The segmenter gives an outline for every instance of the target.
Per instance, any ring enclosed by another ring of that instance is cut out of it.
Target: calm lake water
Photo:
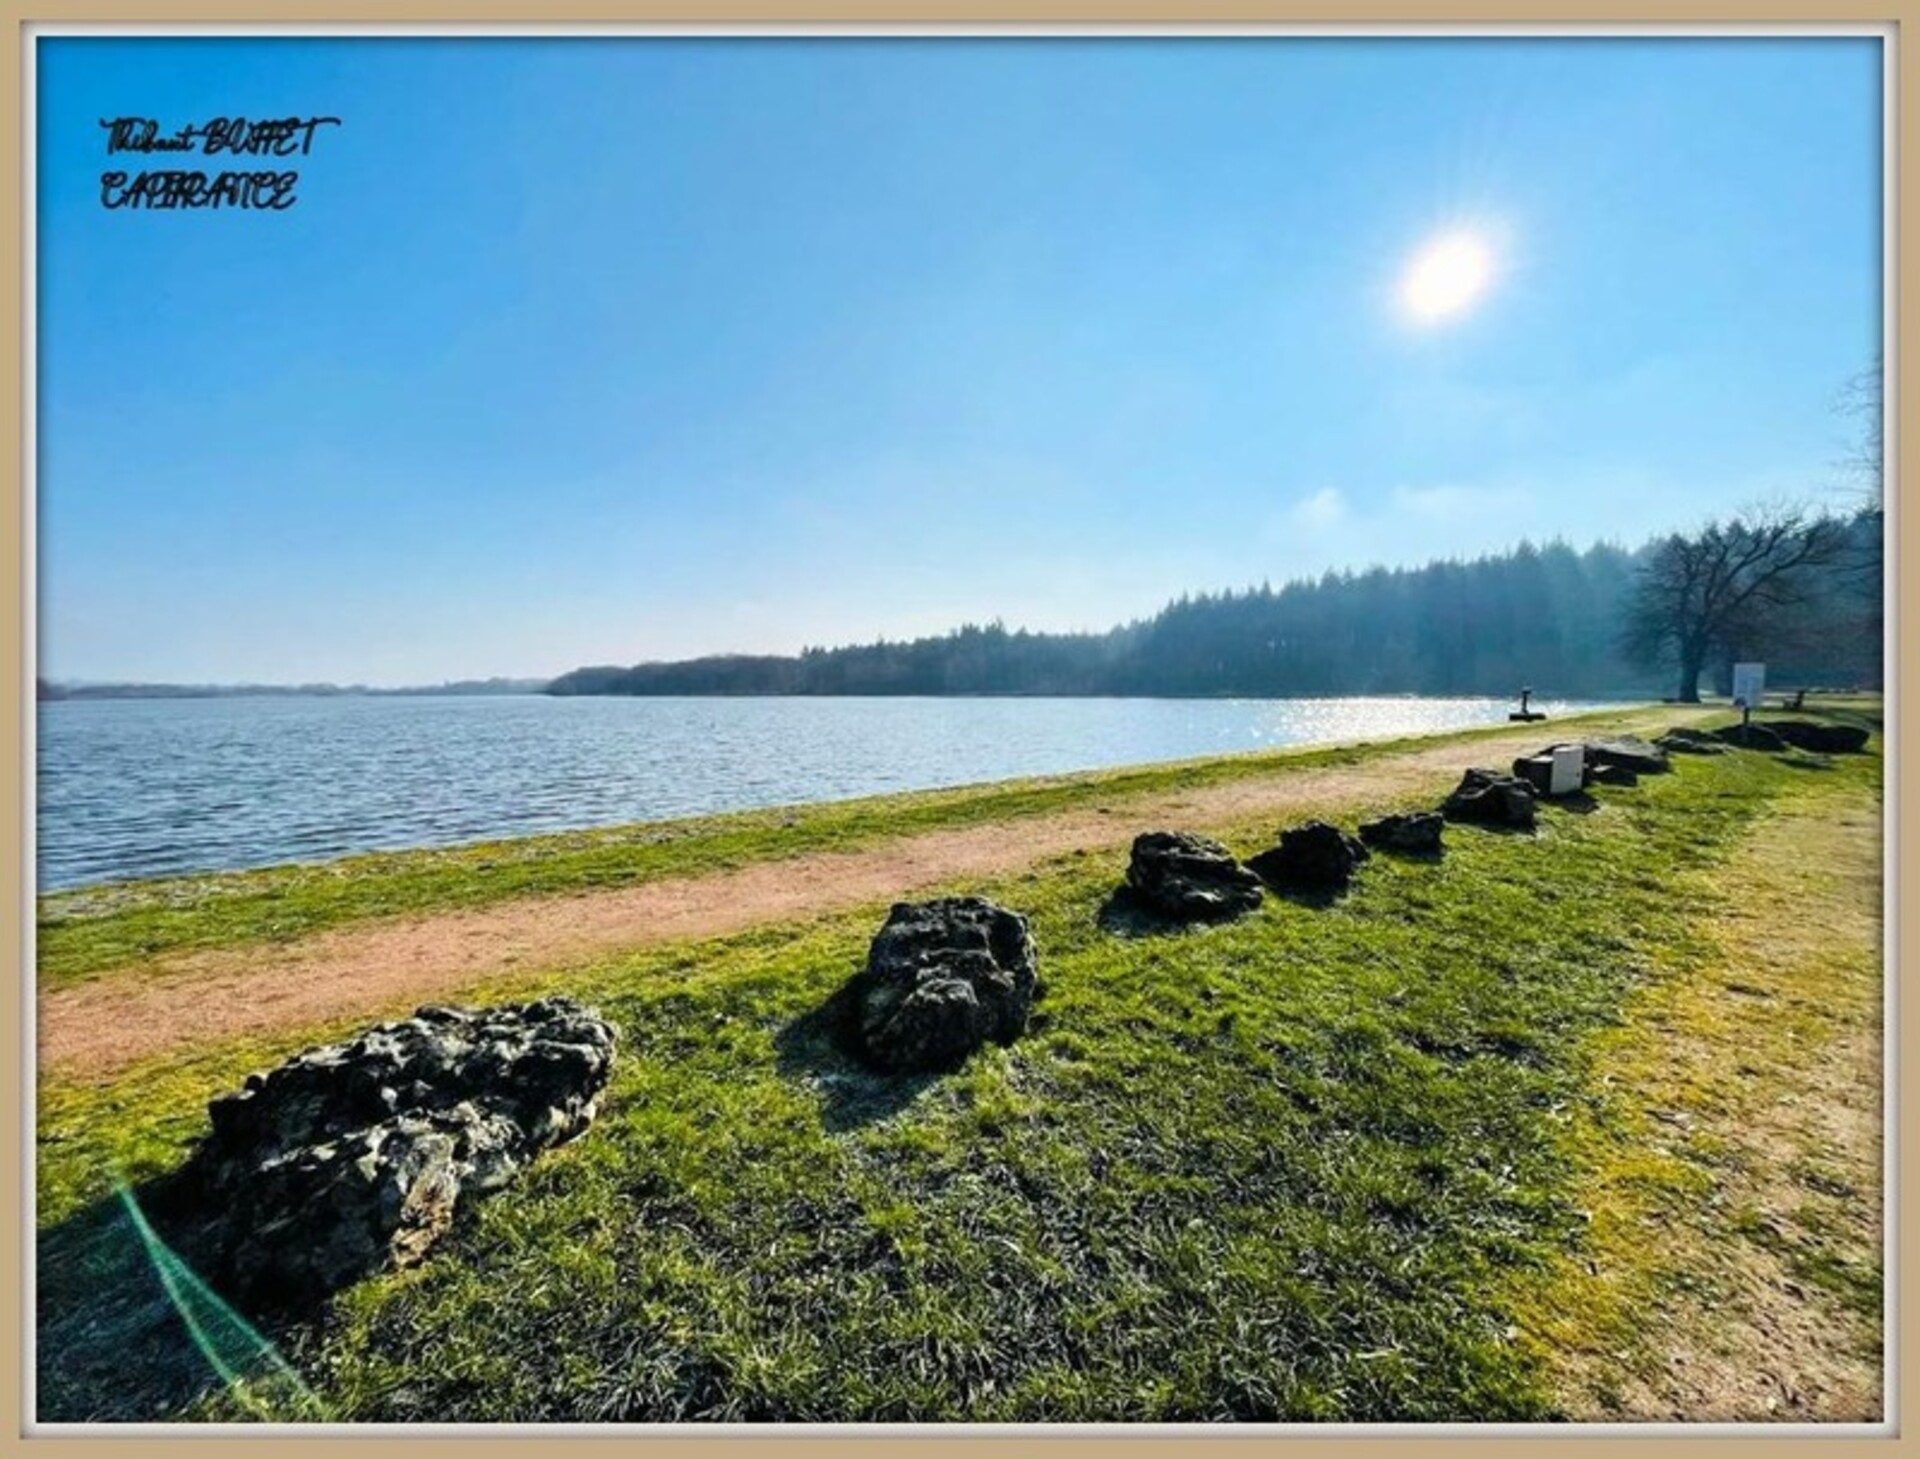
[[[57,701],[38,706],[38,878],[43,891],[110,880],[317,860],[367,850],[442,844],[1303,744],[1369,739],[1503,722],[1510,700],[1387,698],[1256,700],[1079,699],[573,698],[519,696]],[[1588,706],[1537,701],[1550,715]]]

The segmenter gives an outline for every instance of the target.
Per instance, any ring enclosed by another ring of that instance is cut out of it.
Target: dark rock
[[[1134,840],[1125,883],[1133,901],[1160,917],[1181,921],[1221,919],[1241,915],[1259,906],[1262,894],[1260,878],[1239,864],[1225,846],[1209,838],[1182,832],[1155,831],[1142,834]]]
[[[1711,733],[1684,727],[1675,727],[1669,729],[1653,743],[1670,754],[1718,755],[1726,753],[1728,746]]]
[[[1776,752],[1786,748],[1786,743],[1779,734],[1764,724],[1756,722],[1743,725],[1739,724],[1728,725],[1714,732],[1717,738],[1728,744],[1743,748],[1765,751]]]
[[[1366,846],[1358,839],[1325,822],[1315,820],[1281,832],[1279,844],[1249,859],[1245,866],[1269,886],[1279,890],[1334,891],[1346,889],[1355,870],[1370,858]]]
[[[1358,827],[1358,834],[1363,843],[1377,849],[1415,855],[1433,855],[1441,853],[1444,818],[1433,811],[1391,814]]]
[[[1549,752],[1537,755],[1518,757],[1512,762],[1512,771],[1515,778],[1525,781],[1538,799],[1549,793],[1553,758]]]
[[[1449,820],[1528,829],[1535,825],[1535,796],[1526,781],[1491,770],[1477,768],[1466,771],[1461,782],[1441,806],[1441,814]]]
[[[212,1131],[182,1172],[214,1282],[237,1299],[277,1306],[307,1303],[376,1271],[417,1262],[445,1232],[464,1198],[508,1184],[541,1151],[579,1136],[592,1121],[614,1057],[614,1030],[593,1012],[561,997],[480,1011],[424,1006],[409,1020],[377,1026],[350,1042],[313,1048],[209,1104]]]
[[[1637,772],[1623,765],[1613,764],[1588,764],[1586,778],[1588,784],[1621,786],[1637,786],[1639,778]]]
[[[1821,754],[1850,754],[1864,752],[1869,736],[1868,730],[1860,726],[1789,720],[1768,720],[1763,727],[1772,732],[1788,746]]]
[[[939,1071],[956,1067],[987,1041],[1008,1045],[1024,1031],[1038,986],[1035,948],[1023,917],[979,897],[956,897],[895,905],[870,946],[866,968],[855,978],[852,992],[860,1046],[871,1061],[889,1072]]]
[[[1585,741],[1583,747],[1588,765],[1620,765],[1639,774],[1667,773],[1671,768],[1666,750],[1635,736],[1618,736]]]

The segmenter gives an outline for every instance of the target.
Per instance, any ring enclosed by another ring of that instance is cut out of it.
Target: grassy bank
[[[1270,751],[1043,778],[435,848],[369,854],[242,872],[131,881],[42,895],[37,912],[37,970],[42,987],[77,981],[107,969],[201,949],[282,942],[353,923],[431,911],[485,906],[524,897],[579,894],[822,852],[847,851],[915,833],[998,824],[1182,790],[1200,789],[1317,768],[1361,765],[1418,747],[1471,742],[1512,728],[1499,726],[1435,736],[1403,737],[1359,744]],[[1672,721],[1675,712],[1641,708],[1571,717],[1536,727],[1547,738],[1562,726],[1639,728]]]
[[[879,1080],[842,1058],[808,1017],[862,959],[873,910],[623,956],[565,974],[520,971],[485,992],[501,998],[561,989],[596,1001],[621,1030],[623,1052],[595,1131],[472,1211],[423,1268],[365,1283],[278,1339],[314,1399],[304,1412],[345,1420],[959,1419],[1530,1419],[1588,1411],[1596,1384],[1569,1380],[1571,1354],[1615,1351],[1666,1291],[1660,1221],[1595,1222],[1595,1191],[1621,1188],[1644,1114],[1617,1070],[1660,1065],[1659,999],[1728,983],[1750,958],[1717,932],[1754,875],[1742,859],[1770,824],[1829,825],[1879,804],[1878,744],[1823,769],[1753,752],[1679,761],[1675,774],[1603,791],[1589,813],[1550,809],[1531,838],[1455,828],[1439,864],[1376,857],[1350,895],[1326,909],[1275,900],[1244,922],[1171,937],[1117,937],[1099,918],[1124,858],[1070,855],[976,887],[1031,916],[1046,990],[1030,1036],[940,1079]],[[289,1029],[280,1037],[146,1064],[108,1082],[42,1080],[39,1163],[42,1417],[237,1416],[250,1411],[191,1348],[108,1190],[115,1170],[134,1180],[170,1168],[203,1127],[206,1098],[327,1029]],[[1158,769],[705,823],[668,844],[617,836],[490,869],[526,889],[578,889],[592,870],[633,877],[687,870],[686,845],[713,862],[978,817],[1304,763],[1365,763],[1373,747]],[[251,892],[95,910],[62,926],[121,924],[111,939],[65,942],[64,977],[110,963],[135,926],[188,947],[263,935],[273,887],[320,919],[375,914],[299,872],[263,873]],[[382,910],[426,905],[472,851],[366,860]],[[1809,988],[1871,986],[1878,962],[1850,945]],[[1570,1264],[1607,1268],[1611,1301],[1569,1310]],[[1792,927],[1817,891],[1783,882],[1760,913]],[[1272,840],[1271,824],[1205,826],[1247,854]],[[1872,1276],[1849,1247],[1848,1292]]]

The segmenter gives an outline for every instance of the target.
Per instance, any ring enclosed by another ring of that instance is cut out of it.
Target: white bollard
[[[1552,762],[1549,780],[1549,795],[1557,797],[1574,793],[1582,788],[1584,776],[1584,748],[1578,745],[1555,747],[1552,752]]]

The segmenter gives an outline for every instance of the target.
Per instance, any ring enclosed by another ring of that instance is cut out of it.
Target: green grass
[[[169,954],[283,941],[354,922],[413,913],[483,906],[521,897],[577,894],[825,851],[845,851],[915,832],[997,823],[1175,790],[1191,790],[1316,767],[1360,764],[1409,749],[1475,739],[1502,728],[1302,750],[1282,750],[1046,778],[456,846],[371,854],[243,872],[125,882],[44,895],[38,903],[37,966],[40,986],[57,986]],[[1647,721],[1643,710],[1571,717],[1540,729]]]
[[[1530,1420],[1558,1412],[1547,1365],[1515,1332],[1512,1292],[1587,1239],[1565,1129],[1591,1075],[1594,1043],[1649,981],[1698,973],[1717,903],[1708,876],[1761,815],[1878,785],[1879,756],[1841,757],[1821,775],[1746,752],[1677,762],[1677,773],[1602,794],[1594,814],[1549,810],[1534,838],[1454,828],[1438,865],[1375,857],[1351,895],[1323,910],[1275,900],[1244,922],[1168,937],[1118,938],[1096,920],[1122,858],[1078,855],[978,887],[1032,917],[1046,988],[1030,1035],[943,1078],[883,1081],[846,1062],[806,1019],[860,963],[880,909],[615,959],[564,979],[524,974],[487,991],[502,998],[558,988],[594,1000],[621,1030],[621,1052],[602,1118],[585,1140],[538,1163],[517,1186],[475,1204],[429,1262],[343,1293],[323,1319],[280,1337],[333,1420]],[[202,1128],[205,1098],[324,1029],[146,1066],[102,1084],[42,1080],[39,1132],[41,1416],[242,1416],[249,1410],[207,1381],[106,1199],[113,1170],[136,1180],[173,1166]],[[1245,854],[1271,839],[1271,825],[1213,827]]]

